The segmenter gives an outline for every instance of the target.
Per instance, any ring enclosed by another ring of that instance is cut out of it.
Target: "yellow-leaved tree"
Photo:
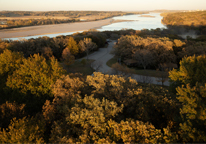
[[[11,122],[8,127],[9,128],[4,129],[1,131],[0,132],[0,142],[3,143],[43,143],[44,141],[43,137],[44,131],[44,123],[40,120],[33,118],[27,118],[25,117],[21,119],[12,118]]]

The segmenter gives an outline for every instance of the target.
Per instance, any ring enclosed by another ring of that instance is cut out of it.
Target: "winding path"
[[[114,57],[114,55],[110,53],[112,49],[115,44],[116,41],[110,41],[108,47],[106,48],[101,48],[97,51],[89,55],[88,58],[91,59],[95,60],[91,65],[94,70],[101,72],[105,74],[111,74],[112,69],[108,66],[106,64],[107,61]],[[162,82],[160,82],[161,79],[159,78],[147,76],[137,75],[138,74],[133,74],[132,77],[134,79],[138,82],[149,83],[158,85],[162,85]],[[168,80],[167,79],[164,83],[165,86],[169,86],[170,85]],[[101,64],[101,67],[97,67],[100,66]]]

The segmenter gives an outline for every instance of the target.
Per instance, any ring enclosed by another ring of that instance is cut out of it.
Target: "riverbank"
[[[155,18],[140,17],[140,14],[136,15],[131,15],[115,17],[110,18],[102,20],[86,22],[80,22],[70,23],[51,25],[32,26],[28,27],[16,28],[4,30],[0,30],[0,38],[8,40],[9,39],[13,40],[24,39],[36,38],[46,36],[51,37],[55,37],[61,35],[70,35],[77,32],[87,31],[91,29],[96,29],[100,31],[111,31],[125,29],[132,29],[137,30],[148,29],[165,28],[165,27],[161,22],[162,17],[157,13],[150,13],[151,16],[155,16]]]
[[[134,21],[132,20],[115,20],[111,18],[109,18],[107,19],[95,21],[85,22],[80,22],[61,24],[47,25],[33,26],[17,28],[8,29],[0,30],[0,38],[10,38],[23,37],[39,35],[53,34],[57,34],[80,31],[85,31],[91,29],[99,29],[103,26],[108,25],[114,23],[125,22],[130,21]]]
[[[9,38],[22,37],[38,35],[50,34],[61,33],[72,32],[79,31],[83,31],[91,29],[95,29],[112,23],[114,23],[116,22],[111,20],[113,19],[111,18],[108,19],[96,21],[86,22],[82,22],[70,23],[62,24],[48,25],[34,26],[18,28],[8,29],[0,30],[0,38]]]

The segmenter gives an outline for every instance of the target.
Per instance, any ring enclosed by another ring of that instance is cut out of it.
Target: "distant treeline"
[[[134,14],[134,12],[132,12],[132,13],[117,11],[48,11],[44,12],[28,11],[1,11],[0,13],[0,17],[11,17],[28,16],[60,16],[71,17],[75,18],[83,16],[98,15],[121,15],[130,14]],[[135,12],[136,13],[141,13],[139,12]]]
[[[206,26],[206,11],[197,11],[195,12],[185,12],[171,13],[167,14],[163,19],[162,22],[167,25],[178,25],[193,26],[191,25],[196,26]]]
[[[187,29],[187,30],[190,29],[196,30],[201,34],[206,33],[206,11],[198,11],[194,12],[186,12],[170,13],[166,13],[160,14],[165,17],[162,19],[162,23],[168,26],[169,27],[183,27]]]
[[[78,22],[81,20],[77,19],[30,19],[22,20],[24,19],[20,19],[16,20],[7,20],[7,24],[1,27],[0,28],[1,29],[18,28],[16,27],[30,26],[41,25],[56,24],[67,23]]]

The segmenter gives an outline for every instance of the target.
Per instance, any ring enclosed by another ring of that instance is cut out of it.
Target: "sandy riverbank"
[[[49,25],[34,26],[17,28],[0,30],[0,38],[8,38],[21,37],[37,35],[49,34],[60,33],[72,32],[77,31],[81,31],[98,28],[112,23],[112,18],[110,18],[108,19],[103,20],[88,22],[80,22],[63,24]]]

